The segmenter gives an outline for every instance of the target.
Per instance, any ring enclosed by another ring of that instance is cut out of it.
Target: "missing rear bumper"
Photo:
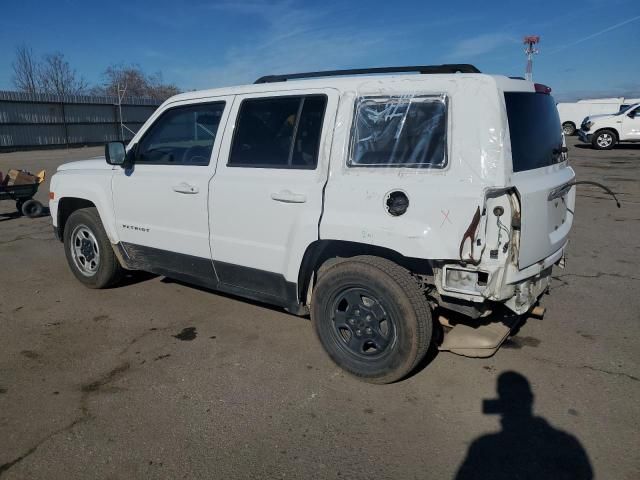
[[[514,285],[514,295],[504,302],[507,307],[517,314],[523,314],[528,312],[537,302],[539,297],[550,287],[552,267],[548,267],[538,275],[529,278]]]

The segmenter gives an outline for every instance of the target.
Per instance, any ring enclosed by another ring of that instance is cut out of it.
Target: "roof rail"
[[[441,65],[409,66],[391,67],[385,67],[358,69],[335,70],[299,73],[274,75],[269,75],[258,78],[254,83],[257,84],[264,83],[283,82],[288,80],[338,76],[368,75],[375,74],[404,73],[435,74],[474,73],[481,73],[476,67],[470,64],[445,64]]]

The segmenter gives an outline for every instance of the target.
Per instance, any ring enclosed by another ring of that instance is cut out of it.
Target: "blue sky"
[[[523,76],[525,61],[521,39],[526,34],[541,35],[540,53],[534,60],[534,80],[552,86],[557,99],[593,96],[640,96],[640,0],[520,1],[457,0],[448,2],[423,0],[312,1],[294,0],[203,1],[89,1],[63,0],[42,2],[3,0],[0,19],[0,89],[11,89],[11,65],[16,45],[27,44],[38,54],[60,51],[78,72],[91,83],[98,83],[105,66],[115,63],[136,63],[149,72],[162,71],[165,80],[176,83],[181,89],[197,89],[251,82],[263,74],[325,69],[418,64],[473,63],[484,72]]]

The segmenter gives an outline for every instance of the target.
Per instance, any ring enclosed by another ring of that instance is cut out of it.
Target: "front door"
[[[640,140],[640,106],[638,106],[632,110],[621,115],[622,119],[621,140]]]
[[[338,94],[332,89],[317,89],[298,94],[294,92],[244,95],[236,98],[229,121],[236,125],[223,140],[219,164],[210,188],[211,242],[215,268],[220,282],[239,288],[248,296],[269,297],[276,303],[295,294],[298,270],[307,245],[318,239],[318,228],[323,202],[323,189],[327,179],[332,126],[337,106]]]
[[[215,171],[221,135],[231,103],[231,97],[209,99],[198,103],[178,104],[156,114],[154,121],[139,138],[134,139],[135,157],[134,165],[130,168],[117,170],[111,181],[118,236],[130,260],[141,268],[159,273],[169,273],[175,270],[213,276],[209,243],[209,231],[207,210],[208,184]]]

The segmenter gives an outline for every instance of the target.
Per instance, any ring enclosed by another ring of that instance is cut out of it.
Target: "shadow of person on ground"
[[[587,453],[577,439],[568,433],[553,427],[544,419],[533,415],[532,410],[534,397],[527,379],[519,373],[511,371],[500,374],[497,385],[499,399],[483,400],[483,414],[501,414],[502,431],[485,435],[475,440],[469,448],[467,456],[456,475],[456,480],[479,479],[552,479],[556,480],[571,479],[593,479],[593,472]]]

